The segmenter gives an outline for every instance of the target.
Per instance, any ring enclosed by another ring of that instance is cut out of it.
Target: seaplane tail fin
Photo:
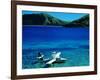
[[[43,54],[39,52],[37,58],[40,59],[44,57],[44,55]]]
[[[61,52],[57,52],[54,56],[53,58],[54,58],[57,59],[55,58],[60,58]]]
[[[54,54],[56,53],[52,54],[53,59],[54,59],[56,54]]]

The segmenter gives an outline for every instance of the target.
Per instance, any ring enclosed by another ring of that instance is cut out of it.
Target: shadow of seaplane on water
[[[53,66],[55,65],[53,64],[58,64],[65,63],[67,59],[65,58],[63,58],[59,55],[61,55],[61,52],[53,52],[52,57],[51,59],[47,58],[48,59],[45,59],[43,54],[39,52],[37,58],[37,62],[35,63],[40,63],[44,64],[43,67],[43,68],[47,68]]]

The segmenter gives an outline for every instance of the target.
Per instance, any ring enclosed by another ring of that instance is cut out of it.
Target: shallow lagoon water
[[[23,26],[23,32],[22,37],[23,35],[23,40],[22,47],[23,45],[22,56],[22,67],[23,69],[38,68],[43,68],[44,64],[42,63],[36,63],[37,59],[36,60],[37,54],[38,52],[42,52],[44,54],[45,58],[50,58],[51,60],[52,56],[52,52],[55,51],[60,51],[62,53],[61,56],[62,57],[67,58],[67,61],[65,63],[57,64],[52,65],[51,67],[66,67],[83,66],[89,66],[89,28],[72,28],[56,27],[40,27],[30,26],[32,27],[28,26]]]

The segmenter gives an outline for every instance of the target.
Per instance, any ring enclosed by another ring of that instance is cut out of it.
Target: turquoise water
[[[43,53],[45,58],[47,58],[51,59],[52,57],[52,52],[56,51],[60,51],[62,53],[61,56],[62,57],[67,59],[67,61],[66,62],[57,64],[57,63],[50,66],[51,67],[66,67],[83,66],[89,66],[89,28],[71,28],[55,27],[38,27],[32,26],[34,27],[27,26],[23,26],[23,40],[22,47],[23,45],[22,56],[22,67],[23,69],[38,68],[46,68],[44,67],[45,63],[43,63],[37,62],[37,58],[36,58],[38,54],[36,53],[40,52]]]

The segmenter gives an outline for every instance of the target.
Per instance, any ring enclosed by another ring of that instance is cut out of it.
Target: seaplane
[[[38,53],[38,57],[37,58],[38,60],[43,62],[44,63],[45,63],[44,67],[49,67],[53,64],[59,63],[63,63],[68,59],[64,58],[63,58],[59,55],[61,55],[61,52],[53,52],[52,54],[52,58],[50,60],[49,58],[45,59],[43,54],[42,53]]]

